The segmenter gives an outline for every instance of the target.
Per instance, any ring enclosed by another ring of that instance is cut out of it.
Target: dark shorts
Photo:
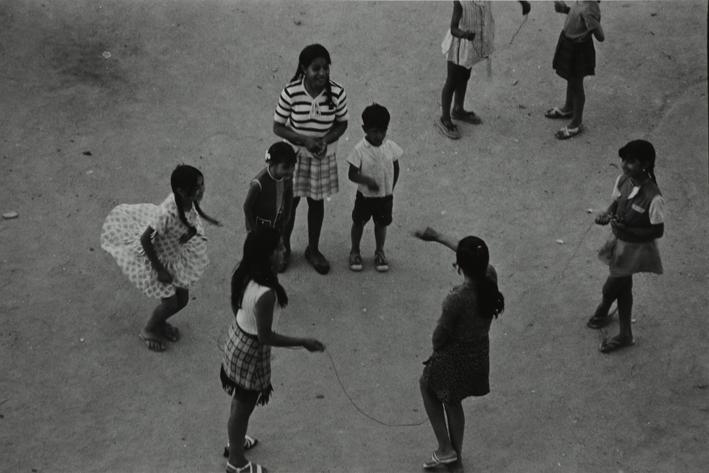
[[[376,225],[388,226],[392,223],[393,195],[389,195],[384,197],[366,197],[358,191],[356,197],[352,217],[353,222],[363,225],[365,225],[371,217]]]
[[[584,41],[580,42],[573,41],[567,38],[562,31],[558,41],[553,61],[553,67],[559,76],[567,80],[595,74],[595,50],[592,37],[589,34]]]

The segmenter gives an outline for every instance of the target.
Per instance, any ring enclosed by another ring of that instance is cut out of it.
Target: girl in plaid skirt
[[[271,346],[290,347],[303,347],[310,351],[324,351],[324,345],[316,339],[286,336],[273,331],[277,323],[281,309],[287,305],[288,298],[284,288],[280,284],[277,277],[277,269],[281,262],[282,256],[279,233],[275,229],[262,227],[248,233],[244,246],[243,258],[232,277],[231,302],[235,318],[229,329],[220,374],[223,388],[232,398],[228,429],[229,446],[226,473],[253,473],[265,471],[261,466],[250,462],[244,457],[244,449],[256,444],[256,439],[246,436],[249,419],[256,404],[266,405],[273,389],[270,379],[270,364]]]
[[[567,80],[566,98],[563,108],[553,107],[545,112],[545,117],[552,119],[571,119],[570,123],[558,130],[554,135],[561,140],[572,138],[582,132],[583,111],[585,103],[585,93],[583,83],[584,76],[595,74],[595,51],[593,41],[593,36],[600,42],[604,41],[604,33],[600,23],[601,18],[599,1],[576,1],[572,7],[567,6],[564,1],[554,1],[554,10],[567,15],[564,27],[560,35],[553,60],[553,67],[559,76]]]
[[[290,238],[293,228],[296,210],[301,197],[308,198],[308,246],[305,251],[306,260],[321,274],[329,272],[330,264],[319,250],[319,241],[324,215],[324,199],[338,191],[338,181],[336,155],[336,142],[346,130],[348,119],[347,98],[343,87],[329,78],[331,60],[329,53],[321,44],[311,44],[301,51],[295,75],[281,92],[274,115],[273,133],[289,142],[295,147],[298,157],[294,175],[294,198],[291,217],[284,229],[284,241],[285,247],[284,260],[287,266],[291,253]]]

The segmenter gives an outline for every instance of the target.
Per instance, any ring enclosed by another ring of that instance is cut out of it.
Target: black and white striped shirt
[[[274,122],[285,125],[304,136],[322,137],[330,130],[335,122],[347,122],[349,118],[347,103],[347,98],[344,88],[335,82],[330,80],[331,96],[334,107],[328,105],[327,90],[323,90],[315,99],[306,91],[303,77],[289,83],[281,92],[274,114]]]

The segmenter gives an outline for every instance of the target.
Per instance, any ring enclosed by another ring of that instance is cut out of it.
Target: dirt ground
[[[227,285],[245,236],[241,207],[249,181],[263,165],[264,150],[276,139],[270,128],[277,94],[293,74],[301,47],[312,42],[324,43],[333,55],[332,78],[345,86],[350,100],[351,125],[339,144],[341,191],[328,201],[321,248],[334,264],[331,275],[319,276],[304,262],[305,212],[299,213],[294,236],[295,263],[281,278],[292,300],[279,326],[284,333],[315,335],[327,344],[327,354],[274,349],[274,396],[268,407],[256,409],[249,431],[262,441],[248,456],[276,472],[417,472],[436,444],[424,415],[417,383],[444,295],[459,280],[447,249],[412,239],[410,231],[429,224],[460,236],[476,233],[488,241],[508,308],[491,330],[491,395],[464,401],[467,419],[464,472],[700,472],[709,464],[709,352],[706,316],[708,304],[707,2],[602,2],[605,43],[597,44],[597,75],[586,80],[585,134],[563,143],[552,136],[559,124],[542,118],[543,110],[563,100],[564,84],[550,66],[563,18],[549,2],[533,2],[531,15],[511,46],[509,41],[522,19],[517,2],[496,2],[497,46],[490,79],[482,63],[474,69],[466,100],[486,121],[480,127],[464,127],[461,141],[449,141],[434,130],[445,69],[439,46],[450,17],[450,2],[28,1],[0,1],[0,211],[18,211],[19,218],[0,221],[0,472],[222,472],[229,399],[218,382],[221,343],[231,318]],[[184,337],[162,354],[150,353],[136,336],[156,303],[135,290],[99,245],[100,225],[117,203],[160,202],[169,193],[169,173],[178,162],[193,163],[204,172],[207,188],[203,208],[226,223],[223,228],[207,227],[211,266],[191,292],[191,304],[174,318]],[[607,357],[596,350],[602,334],[584,326],[598,301],[607,270],[594,256],[610,230],[593,225],[588,210],[605,208],[619,167],[616,150],[629,139],[651,139],[658,152],[656,174],[667,203],[666,235],[659,241],[666,274],[634,277],[636,347]],[[372,100],[386,105],[393,115],[389,136],[405,149],[387,246],[392,268],[387,275],[372,271],[373,235],[369,226],[363,239],[366,272],[353,274],[346,266],[354,186],[346,180],[345,156],[361,136],[360,113]],[[385,424],[424,423],[406,427],[385,426],[361,415],[346,397]]]

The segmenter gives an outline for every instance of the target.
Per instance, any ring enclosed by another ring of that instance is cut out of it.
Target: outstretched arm
[[[431,227],[427,227],[423,230],[418,230],[414,232],[414,236],[424,241],[435,241],[440,243],[454,251],[457,251],[458,244],[458,240],[451,236],[441,233]]]

